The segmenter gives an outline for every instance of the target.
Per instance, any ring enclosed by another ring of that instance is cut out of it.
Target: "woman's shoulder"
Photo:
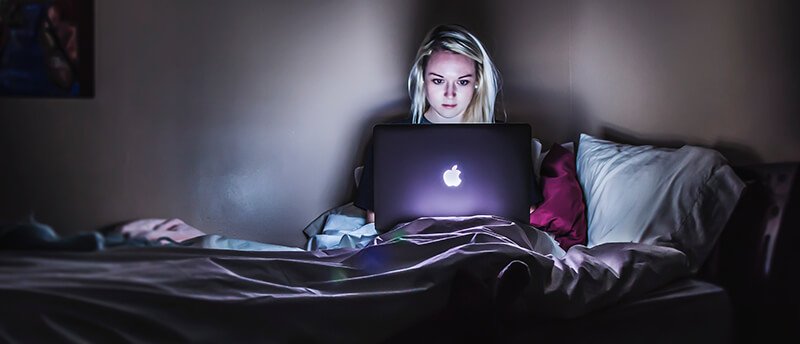
[[[403,117],[397,117],[389,119],[388,120],[383,122],[385,124],[411,124],[412,120],[411,116],[405,116]]]
[[[413,124],[413,118],[409,115],[405,115],[407,116],[389,118],[389,119],[385,120],[379,124]],[[420,123],[423,124],[433,124],[433,123],[423,116]]]

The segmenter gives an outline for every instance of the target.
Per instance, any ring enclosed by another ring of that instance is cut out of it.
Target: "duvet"
[[[633,243],[606,243],[589,248],[578,245],[564,253],[546,234],[532,227],[489,215],[457,218],[423,218],[404,224],[371,240],[365,247],[307,251],[242,251],[180,247],[132,247],[85,253],[0,251],[0,342],[256,342],[321,342],[330,343],[379,342],[389,340],[456,306],[470,303],[494,305],[491,310],[554,318],[574,318],[647,292],[690,273],[685,254],[673,248]],[[479,328],[491,322],[476,318],[472,328]]]

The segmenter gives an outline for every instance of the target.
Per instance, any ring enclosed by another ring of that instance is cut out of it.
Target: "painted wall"
[[[719,0],[693,1],[632,1],[578,1],[573,17],[572,52],[573,98],[593,120],[595,131],[611,136],[630,137],[635,140],[701,144],[719,149],[732,161],[742,163],[800,160],[800,114],[798,62],[800,58],[796,1],[741,1]]]
[[[579,133],[584,132],[633,143],[649,143],[673,146],[689,143],[715,148],[723,152],[732,162],[741,164],[800,160],[800,66],[799,27],[793,16],[799,7],[792,1],[740,1],[718,0],[694,1],[585,0],[581,1],[504,1],[496,8],[492,28],[498,42],[497,55],[506,80],[506,104],[514,115],[533,124],[535,134],[548,141],[576,140]]]
[[[38,219],[65,233],[92,229],[115,222],[144,217],[178,217],[206,231],[241,238],[297,245],[304,243],[302,228],[325,210],[346,201],[353,186],[352,174],[368,123],[405,108],[404,79],[409,58],[411,34],[406,20],[413,8],[404,2],[357,2],[153,1],[96,1],[96,98],[89,100],[2,99],[0,122],[3,150],[2,213],[9,219],[33,209]]]
[[[797,93],[797,39],[792,35],[788,1],[468,1],[290,1],[96,1],[96,98],[87,100],[0,99],[0,219],[13,220],[34,210],[37,218],[65,234],[93,229],[120,221],[145,217],[178,217],[207,232],[286,245],[303,245],[302,228],[323,211],[349,201],[353,186],[352,169],[358,164],[372,124],[407,112],[405,78],[418,42],[433,23],[458,22],[470,27],[490,48],[505,80],[504,105],[511,121],[531,122],[536,136],[547,142],[573,140],[582,132],[648,142],[683,142],[718,147],[736,163],[800,160],[800,143]]]

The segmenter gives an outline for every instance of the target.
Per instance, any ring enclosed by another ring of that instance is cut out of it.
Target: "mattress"
[[[645,294],[689,274],[685,254],[672,248],[633,243],[610,243],[588,248],[574,245],[566,254],[544,232],[490,215],[461,218],[420,218],[378,237],[365,248],[316,251],[245,251],[204,249],[189,247],[129,247],[89,252],[0,251],[0,342],[127,342],[131,343],[180,342],[376,343],[452,342],[459,334],[466,339],[454,342],[492,342],[492,336],[504,332],[497,320],[507,314],[505,305],[523,305],[528,314],[551,319],[576,319],[634,296]],[[445,337],[440,341],[427,337],[433,332]],[[414,336],[419,340],[402,340],[404,335]],[[487,340],[474,336],[481,333]]]
[[[634,301],[624,302],[604,310],[600,310],[576,319],[542,319],[530,318],[513,320],[503,331],[504,342],[530,342],[532,338],[541,343],[659,343],[730,343],[733,319],[732,309],[727,292],[719,286],[696,279],[682,279],[650,293]]]

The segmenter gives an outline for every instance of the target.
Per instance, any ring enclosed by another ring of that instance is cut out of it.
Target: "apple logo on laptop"
[[[457,165],[455,165],[450,169],[445,171],[443,174],[444,183],[449,187],[456,187],[460,185],[461,181],[460,177],[461,171],[457,170]]]

